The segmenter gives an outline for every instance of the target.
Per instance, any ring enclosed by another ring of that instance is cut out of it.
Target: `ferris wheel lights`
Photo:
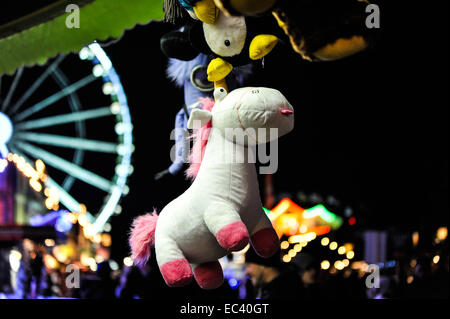
[[[79,53],[79,58],[82,60],[89,60],[93,59],[94,56],[92,52],[89,48],[85,47],[84,48],[83,47]]]
[[[343,246],[342,246],[338,248],[338,254],[342,255],[346,253],[346,248]]]
[[[122,156],[125,155],[126,151],[126,149],[125,145],[121,144],[117,146],[116,151],[118,154]]]
[[[115,131],[118,135],[122,135],[125,132],[124,123],[117,123],[115,126]]]
[[[129,194],[129,187],[126,185],[124,185],[122,192],[122,194],[126,196],[127,195]]]
[[[119,135],[123,135],[123,134],[131,132],[133,129],[133,125],[129,124],[131,123],[126,123],[120,122],[115,125],[115,132]]]
[[[112,68],[112,63],[106,54],[98,43],[93,43],[88,46],[91,51],[95,56],[104,68],[108,71]]]
[[[121,106],[119,102],[113,102],[110,107],[111,111],[111,113],[115,115],[119,114],[121,110]]]
[[[105,71],[102,65],[100,64],[98,64],[94,66],[92,72],[95,77],[100,77],[104,75],[105,75],[106,72]]]
[[[347,259],[353,259],[355,255],[354,251],[348,251],[346,255]]]
[[[117,205],[115,209],[114,208],[114,212],[117,216],[118,215],[122,212],[122,208],[121,205]]]
[[[128,175],[129,170],[127,165],[120,164],[116,166],[115,170],[117,175],[123,176]]]
[[[112,228],[111,225],[112,224],[106,223],[105,224],[103,227],[103,230],[106,232],[110,232]]]
[[[102,88],[102,90],[105,95],[109,95],[115,93],[115,91],[116,91],[114,86],[113,83],[109,82],[108,82],[104,83],[104,84]]]

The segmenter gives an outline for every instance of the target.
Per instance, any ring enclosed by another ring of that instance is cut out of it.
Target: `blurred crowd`
[[[208,291],[199,288],[195,282],[183,288],[169,288],[165,284],[153,257],[143,269],[132,266],[125,266],[120,270],[107,259],[96,264],[95,271],[83,269],[79,272],[69,271],[67,267],[50,268],[45,261],[45,252],[38,244],[31,248],[24,247],[17,272],[12,272],[10,262],[4,252],[0,256],[0,298],[18,298],[23,299],[46,298],[118,299],[144,299],[148,298],[177,299],[236,299],[240,298],[255,299],[297,299],[301,300],[320,299],[389,299],[412,298],[448,298],[449,268],[448,249],[438,256],[425,252],[412,258],[403,258],[393,261],[389,267],[380,267],[376,274],[360,268],[356,269],[349,267],[339,271],[331,267],[325,270],[321,266],[320,262],[313,257],[306,254],[299,254],[300,258],[289,263],[282,262],[278,255],[268,259],[259,258],[250,248],[246,254],[246,262],[242,267],[245,273],[244,280],[239,280],[237,285],[227,277],[220,289]],[[13,281],[16,283],[14,287],[9,284]]]

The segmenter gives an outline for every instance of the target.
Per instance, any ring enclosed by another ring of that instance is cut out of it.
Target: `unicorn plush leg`
[[[215,289],[222,285],[224,279],[222,267],[218,261],[209,262],[200,264],[191,264],[194,274],[195,279],[200,287],[204,289]]]
[[[219,245],[229,251],[238,251],[244,248],[249,243],[249,236],[248,231],[245,225],[242,221],[238,213],[227,203],[216,203],[209,206],[205,212],[204,217],[205,224],[218,241]]]
[[[155,247],[158,264],[162,275],[167,285],[173,287],[180,287],[189,284],[192,280],[193,275],[189,263],[176,243],[176,242],[167,236],[156,235]]]
[[[250,233],[250,240],[253,247],[257,254],[258,254],[262,257],[268,258],[275,254],[279,248],[279,239],[270,221],[262,210],[260,213],[260,219],[254,228]]]

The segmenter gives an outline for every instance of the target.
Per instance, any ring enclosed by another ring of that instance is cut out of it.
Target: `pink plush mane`
[[[189,160],[190,164],[185,174],[189,179],[194,180],[196,177],[200,168],[201,163],[203,159],[204,154],[212,125],[211,121],[204,126],[192,134],[191,138],[194,138],[194,143],[190,155]],[[213,100],[209,98],[200,98],[201,108],[204,110],[211,111],[215,104]]]

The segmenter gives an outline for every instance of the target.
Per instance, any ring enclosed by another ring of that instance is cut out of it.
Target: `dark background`
[[[298,191],[334,196],[343,203],[352,207],[361,227],[385,229],[434,231],[437,226],[448,225],[448,166],[448,3],[444,1],[375,1],[381,8],[381,35],[376,47],[347,59],[333,62],[313,63],[304,61],[287,46],[280,45],[265,60],[264,69],[257,67],[247,85],[272,87],[280,90],[296,109],[295,131],[279,140],[279,169],[274,178],[275,193],[291,193],[293,198]],[[169,153],[174,141],[169,140],[176,114],[183,104],[183,91],[175,87],[165,76],[167,61],[159,49],[159,38],[173,27],[160,23],[151,23],[126,32],[120,40],[106,43],[105,48],[122,80],[132,113],[136,151],[133,160],[134,172],[129,181],[130,193],[122,200],[123,214],[112,217],[113,258],[119,260],[128,254],[127,237],[132,218],[155,208],[160,210],[189,186],[182,174],[155,182],[152,176],[170,165]],[[88,198],[92,194],[79,188],[75,198]]]

